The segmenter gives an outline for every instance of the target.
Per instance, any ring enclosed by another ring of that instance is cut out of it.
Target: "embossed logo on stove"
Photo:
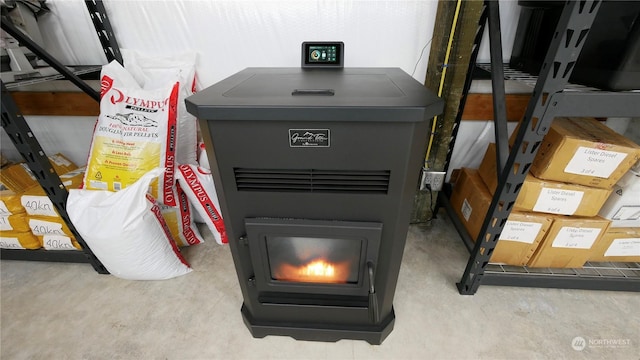
[[[290,147],[330,147],[330,129],[289,129],[289,135]]]

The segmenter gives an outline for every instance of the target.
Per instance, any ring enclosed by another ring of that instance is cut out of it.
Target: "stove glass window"
[[[273,280],[292,282],[325,283],[358,283],[362,242],[358,239],[346,239],[288,236],[267,236],[266,241],[270,272]]]

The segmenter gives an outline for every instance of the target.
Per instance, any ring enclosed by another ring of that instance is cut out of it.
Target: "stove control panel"
[[[301,64],[302,68],[344,68],[344,42],[302,42],[302,53]]]

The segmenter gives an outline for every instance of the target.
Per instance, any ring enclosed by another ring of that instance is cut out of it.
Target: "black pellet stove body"
[[[188,112],[198,117],[219,197],[237,274],[244,299],[241,311],[245,323],[254,337],[285,335],[304,340],[336,341],[340,339],[360,339],[379,345],[393,328],[395,316],[392,304],[409,223],[409,219],[429,133],[430,119],[442,112],[443,102],[399,68],[302,69],[298,68],[248,68],[186,99]]]

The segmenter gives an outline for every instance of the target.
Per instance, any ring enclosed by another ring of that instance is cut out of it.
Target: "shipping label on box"
[[[614,239],[611,244],[607,249],[604,255],[606,257],[622,257],[633,256],[640,257],[640,238],[624,238],[620,239]]]
[[[587,228],[567,226],[561,228],[552,243],[552,247],[582,249],[590,249],[596,240],[600,237],[602,229],[600,228]]]
[[[555,214],[572,215],[576,213],[582,201],[584,195],[584,191],[566,190],[543,187],[540,191],[536,202],[533,208],[533,211],[550,213]]]
[[[628,154],[620,152],[589,148],[587,147],[579,146],[571,159],[568,163],[564,170],[567,173],[599,177],[608,179],[619,166]]]
[[[499,240],[520,242],[527,244],[533,244],[541,229],[543,224],[542,223],[507,220],[505,224],[501,233]]]
[[[592,256],[590,256],[589,261],[594,262],[640,262],[640,228],[618,228],[610,227],[605,233],[596,246]]]
[[[611,193],[610,189],[591,188],[583,185],[570,184],[538,179],[531,175],[527,175],[514,205],[514,208],[523,211],[533,211],[564,215],[574,215],[588,217],[596,216]]]

